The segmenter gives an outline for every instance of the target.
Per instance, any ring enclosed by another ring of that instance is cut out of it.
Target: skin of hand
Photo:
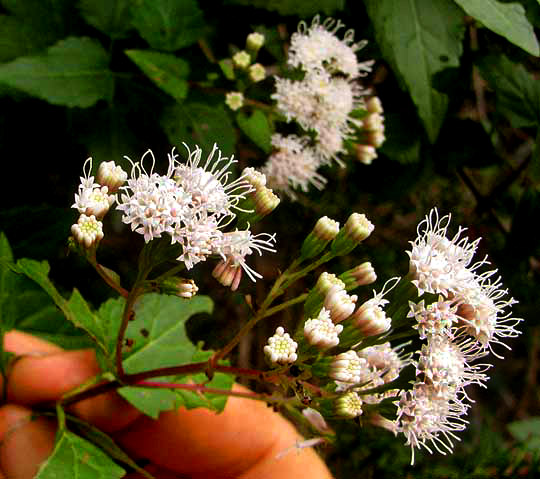
[[[220,415],[205,409],[187,410],[183,408],[162,413],[156,421],[140,413],[116,393],[111,392],[75,403],[68,411],[105,431],[134,459],[146,459],[150,464],[145,468],[157,478],[236,479],[296,478],[329,479],[333,477],[312,448],[293,449],[288,454],[279,454],[303,440],[292,425],[263,402],[235,397],[229,397],[225,410]],[[41,402],[55,400],[97,374],[99,369],[94,352],[90,350],[68,351],[24,333],[13,331],[4,336],[4,349],[19,356],[10,371],[8,381],[8,403],[0,408],[0,479],[31,479],[52,451],[56,428],[55,421],[45,417],[31,418],[31,407]],[[234,390],[247,391],[241,385],[234,385]],[[129,474],[126,478],[144,477],[137,474]]]

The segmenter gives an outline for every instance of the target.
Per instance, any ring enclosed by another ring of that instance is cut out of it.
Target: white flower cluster
[[[276,76],[276,90],[272,97],[276,102],[277,108],[288,122],[295,121],[305,132],[304,137],[275,135],[272,140],[274,151],[263,168],[271,187],[283,191],[295,200],[294,189],[300,188],[305,192],[310,184],[321,189],[326,181],[317,171],[320,166],[336,161],[341,166],[345,166],[338,156],[346,151],[345,141],[352,140],[356,141],[360,131],[364,135],[366,145],[357,145],[369,148],[357,152],[358,159],[368,164],[376,156],[375,148],[384,142],[384,127],[380,100],[365,102],[366,91],[357,82],[359,77],[370,72],[373,61],[359,63],[355,52],[362,47],[364,43],[354,43],[354,32],[348,29],[342,41],[335,35],[344,25],[339,21],[328,19],[321,24],[317,15],[309,28],[304,22],[300,22],[298,31],[292,35],[288,59],[289,66],[300,70],[303,76],[299,81]],[[359,110],[364,112],[364,118],[360,118],[352,113]]]
[[[463,417],[471,405],[464,388],[470,384],[484,385],[488,378],[486,372],[491,365],[477,362],[491,353],[499,357],[493,350],[492,344],[499,344],[509,349],[500,339],[519,335],[516,325],[522,320],[513,318],[507,308],[517,302],[512,298],[506,300],[507,290],[502,290],[500,277],[493,281],[496,270],[480,273],[479,268],[489,263],[486,258],[477,262],[472,262],[480,240],[472,241],[462,235],[466,228],[460,228],[452,238],[446,238],[451,215],[440,218],[435,207],[418,226],[418,236],[408,254],[410,258],[410,277],[420,296],[427,292],[439,296],[429,304],[425,298],[417,303],[411,302],[408,317],[415,319],[420,338],[428,341],[417,353],[418,358],[415,362],[417,378],[411,390],[401,392],[399,400],[396,404],[398,408],[396,427],[397,431],[403,433],[414,454],[415,448],[423,447],[431,453],[431,447],[444,454],[446,450],[451,453],[456,432],[465,429],[467,421]]]
[[[122,221],[130,226],[133,231],[142,234],[146,243],[167,233],[170,237],[172,244],[179,243],[183,252],[177,259],[189,269],[210,256],[222,258],[217,267],[221,270],[213,275],[221,281],[224,276],[232,277],[228,285],[233,285],[233,289],[237,288],[243,271],[254,281],[261,276],[246,264],[246,258],[255,251],[260,254],[264,251],[274,252],[275,235],[264,233],[253,235],[249,229],[226,232],[222,230],[235,219],[238,204],[249,193],[255,189],[242,174],[237,180],[229,181],[230,173],[229,168],[236,160],[223,157],[216,144],[206,160],[202,160],[202,151],[198,146],[192,151],[185,145],[189,156],[185,163],[179,161],[174,149],[168,156],[169,161],[167,174],[163,175],[154,172],[155,158],[149,149],[138,163],[127,158],[132,164],[131,177],[127,179],[127,174],[110,164],[101,164],[100,172],[106,183],[94,183],[94,178],[89,176],[89,170],[82,179],[73,207],[94,220],[93,227],[81,225],[73,227],[76,237],[80,229],[86,236],[80,240],[85,245],[89,243],[88,236],[92,231],[96,231],[95,236],[98,240],[102,238],[101,222],[94,223],[103,216],[116,199],[109,191],[118,189],[122,192],[117,202],[117,209],[123,213]],[[151,162],[149,171],[144,167],[149,158]],[[120,186],[127,180],[127,184]]]

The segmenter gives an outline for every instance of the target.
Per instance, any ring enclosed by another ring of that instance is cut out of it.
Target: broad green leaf
[[[155,293],[151,293],[142,296],[134,306],[135,319],[130,322],[126,334],[127,338],[134,340],[133,348],[126,356],[124,363],[125,372],[135,373],[153,369],[190,363],[196,349],[187,336],[184,323],[193,315],[199,313],[211,313],[213,306],[211,299],[205,296],[196,296],[188,300],[176,296],[162,295]]]
[[[266,153],[268,154],[272,151],[270,126],[266,116],[261,110],[255,110],[249,117],[245,114],[241,112],[237,115],[236,119],[239,126],[244,133],[258,146]]]
[[[140,34],[149,44],[154,49],[172,52],[192,44],[203,34],[204,22],[203,15],[195,0],[137,0],[132,3],[131,11],[133,24]]]
[[[85,331],[95,342],[102,350],[106,350],[105,341],[105,331],[103,325],[98,318],[90,309],[88,305],[77,290],[75,288],[70,299],[66,300],[58,291],[52,282],[48,277],[50,267],[46,261],[40,262],[34,260],[23,258],[17,262],[16,266],[18,271],[24,274],[29,278],[36,282],[51,298],[67,319],[75,326]]]
[[[155,388],[155,389],[139,387],[124,387],[117,390],[119,394],[137,409],[153,419],[157,419],[161,412],[175,409],[177,402],[177,395],[172,389],[163,389]]]
[[[189,73],[189,64],[185,61],[171,54],[162,53],[148,50],[126,50],[125,53],[146,75],[151,80],[160,88],[177,100],[182,101],[187,96],[188,88],[187,77]]]
[[[410,93],[431,142],[435,141],[447,111],[448,97],[434,89],[432,79],[434,74],[447,68],[459,66],[464,30],[462,11],[448,0],[366,0],[365,4],[375,30],[375,35],[384,57],[391,65]]]
[[[18,58],[8,63],[0,65],[0,82],[57,105],[85,107],[91,106],[101,99],[110,99],[112,94],[113,80],[112,75],[108,67],[108,56],[102,46],[95,40],[88,38],[69,37],[50,47],[45,54],[35,56]]]
[[[495,92],[496,96],[496,110],[509,119],[513,127],[519,128],[538,125],[540,121],[540,86],[537,79],[527,72],[523,66],[512,62],[505,56],[488,56],[479,60],[478,65],[481,75]]]
[[[417,163],[420,158],[420,149],[421,127],[413,111],[408,114],[401,112],[397,113],[389,112],[385,112],[385,123],[386,139],[379,151],[390,158],[404,164]]]
[[[125,305],[125,299],[121,297],[118,298],[110,299],[103,303],[101,305],[97,313],[103,325],[103,327],[106,333],[104,341],[106,350],[109,355],[113,357],[116,345],[117,333],[119,329]]]
[[[0,62],[7,62],[17,57],[29,54],[44,46],[42,38],[33,28],[22,20],[12,16],[4,15],[0,15]]]
[[[84,439],[64,429],[59,431],[56,440],[54,449],[52,453],[45,463],[43,463],[38,472],[35,479],[55,479],[69,477],[79,479],[107,479],[122,478],[126,472],[114,462],[112,458],[96,446]]]
[[[17,275],[10,266],[13,262],[13,254],[7,238],[3,232],[0,232],[0,323],[1,331],[3,331],[11,328],[14,320],[13,315],[13,306],[12,295],[15,291],[18,278]]]
[[[228,114],[222,105],[213,105],[195,102],[187,102],[180,104],[176,104],[165,110],[161,123],[170,141],[179,148],[180,156],[183,157],[185,150],[181,143],[183,142],[199,145],[207,156],[211,152],[215,142],[224,155],[229,156],[234,153],[235,140],[235,130]]]
[[[110,436],[88,423],[73,416],[68,416],[69,426],[86,439],[107,453],[111,458],[127,465],[146,477],[153,478],[147,471],[143,469],[122,450],[114,441]]]
[[[538,56],[540,52],[538,41],[534,33],[533,27],[529,22],[526,16],[524,7],[518,3],[503,3],[496,0],[454,0],[466,13],[480,22],[486,27],[496,33],[503,36],[516,45],[533,55]]]
[[[129,8],[132,2],[129,0],[80,0],[78,6],[81,13],[86,22],[113,38],[123,38],[127,36],[128,31],[132,28]]]
[[[26,46],[32,45],[37,47],[26,53],[33,53],[38,47],[41,49],[50,45],[67,35],[72,19],[73,14],[72,7],[72,0],[0,0],[0,4],[15,18],[21,23],[21,28],[27,32],[32,31],[30,44]]]
[[[316,1],[310,0],[228,0],[227,3],[244,5],[247,6],[261,8],[271,11],[276,11],[282,15],[298,15],[302,17],[310,17],[316,14],[323,13],[328,15],[333,13],[337,10],[343,10],[345,6],[345,0],[320,0]]]

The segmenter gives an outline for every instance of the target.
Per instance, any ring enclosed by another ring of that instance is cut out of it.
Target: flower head
[[[282,364],[287,363],[293,363],[297,358],[296,352],[298,345],[282,327],[278,327],[275,334],[268,339],[268,344],[264,348],[264,352],[268,358],[273,363],[278,363]]]
[[[343,331],[343,326],[334,324],[330,316],[330,312],[323,307],[317,317],[307,320],[304,325],[304,335],[308,343],[320,349],[327,349],[335,346],[339,344],[339,334]]]

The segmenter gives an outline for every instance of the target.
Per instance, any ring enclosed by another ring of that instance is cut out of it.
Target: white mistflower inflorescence
[[[84,246],[85,248],[89,248],[97,244],[104,236],[101,221],[98,221],[94,215],[87,216],[84,213],[79,216],[78,222],[71,227],[71,231],[77,242]]]

